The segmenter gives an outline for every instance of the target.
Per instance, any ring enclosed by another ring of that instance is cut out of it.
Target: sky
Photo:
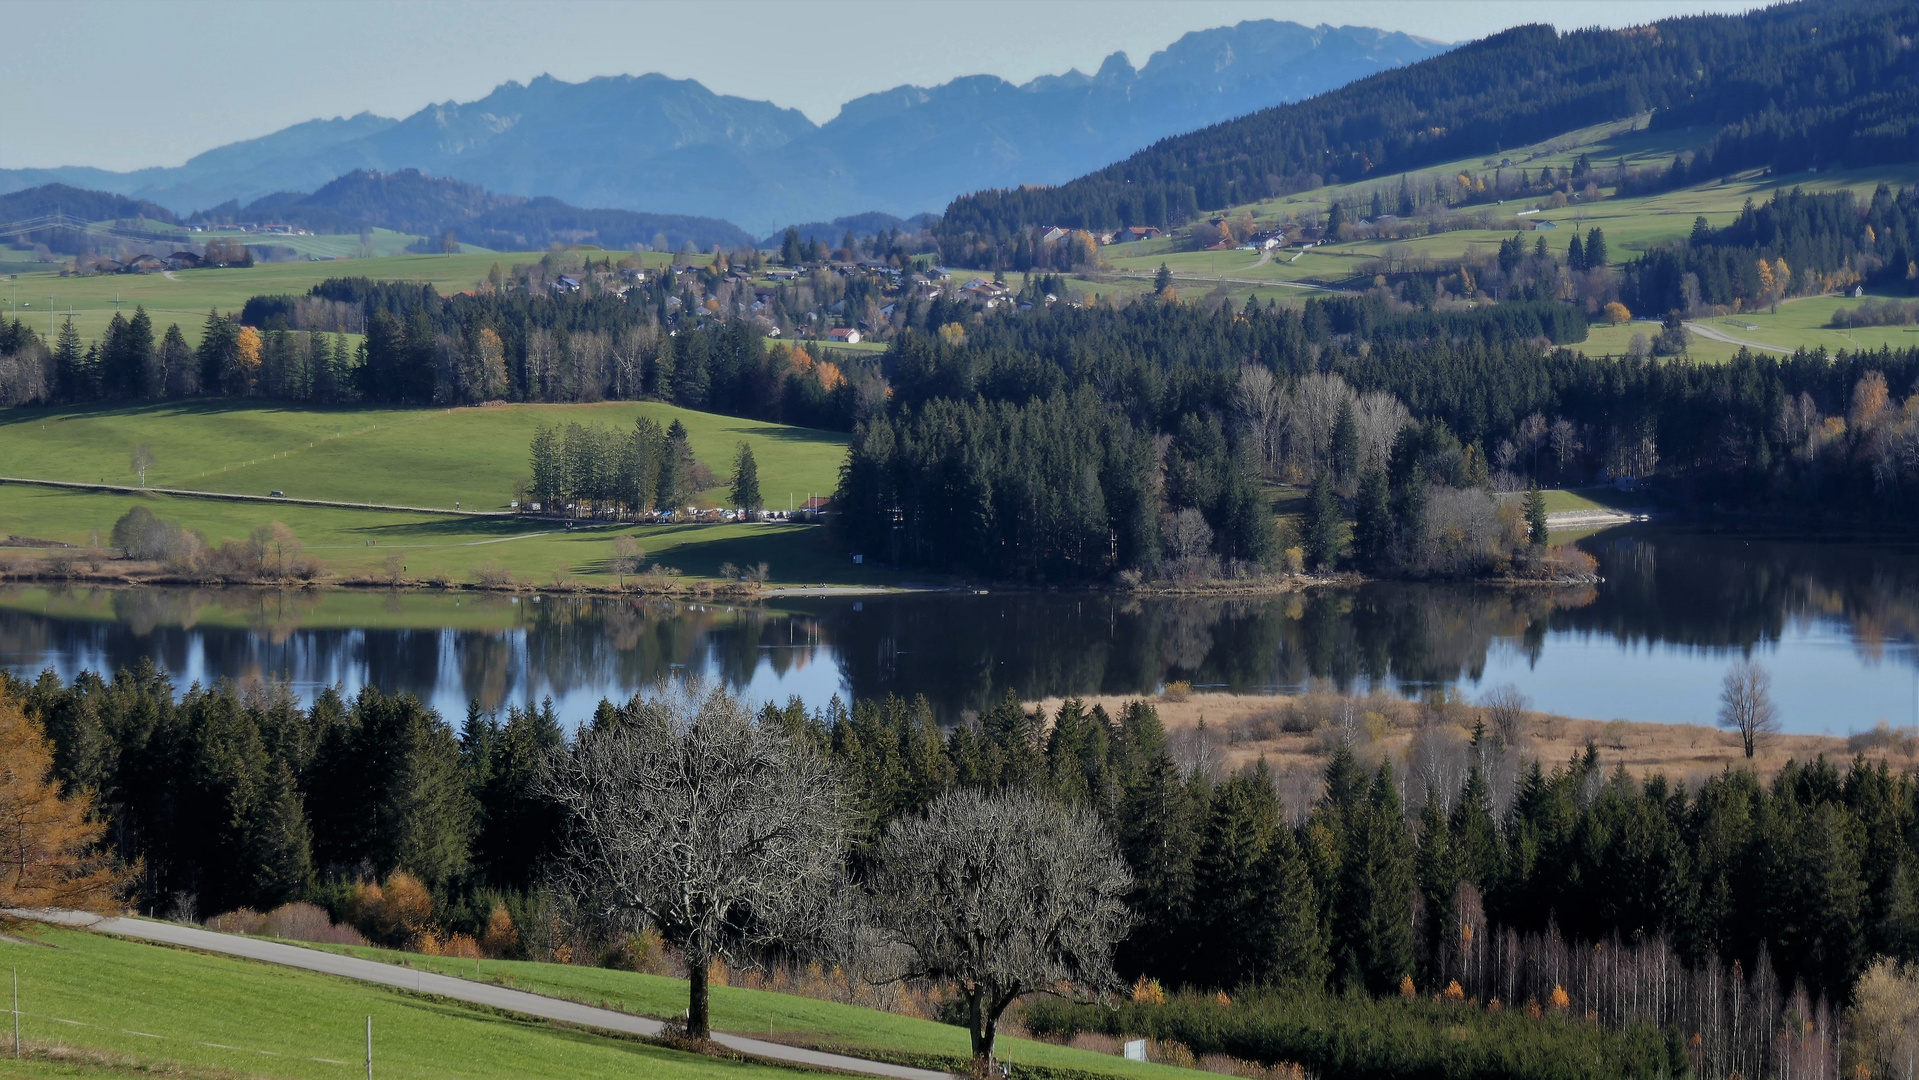
[[[577,0],[407,0],[5,0],[0,3],[0,37],[9,43],[0,72],[0,168],[88,165],[118,170],[179,164],[198,152],[314,118],[369,112],[401,118],[431,103],[479,99],[500,83],[548,74],[564,80],[653,72],[698,80],[716,92],[773,101],[824,123],[850,98],[908,83],[931,86],[962,75],[993,74],[1017,82],[1074,68],[1091,73],[1110,52],[1125,51],[1136,66],[1186,32],[1260,18],[1386,28],[1446,42],[1475,39],[1514,25],[1544,21],[1562,29],[1636,24],[1677,14],[1750,10],[1753,0],[1209,0]]]

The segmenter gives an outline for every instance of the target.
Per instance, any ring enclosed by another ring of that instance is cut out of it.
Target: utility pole
[[[373,1052],[372,1019],[369,1014],[366,1018],[366,1060],[367,1080],[373,1080]]]
[[[12,970],[13,1010],[14,1057],[17,1061],[22,1057],[19,999],[18,976],[17,967]]]

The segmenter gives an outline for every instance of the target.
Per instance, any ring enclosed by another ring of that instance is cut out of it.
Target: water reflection
[[[1789,727],[1845,731],[1876,722],[1919,723],[1919,558],[1909,546],[1822,543],[1655,528],[1606,531],[1586,541],[1607,579],[1599,587],[1547,590],[1400,583],[1245,600],[1140,599],[1096,593],[937,594],[734,605],[595,598],[233,590],[0,589],[0,663],[19,672],[112,670],[150,655],[182,685],[221,678],[284,677],[303,695],[333,683],[415,692],[449,715],[552,697],[563,716],[579,720],[604,696],[624,697],[662,678],[696,673],[763,700],[797,694],[812,704],[893,693],[926,695],[948,721],[992,703],[1011,688],[1026,696],[1149,693],[1169,679],[1244,692],[1282,692],[1320,679],[1350,690],[1379,686],[1402,693],[1515,681],[1543,707],[1576,715],[1710,722],[1720,676],[1729,660],[1750,651],[1774,667]]]

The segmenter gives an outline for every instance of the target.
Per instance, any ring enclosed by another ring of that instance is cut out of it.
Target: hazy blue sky
[[[967,74],[994,74],[1016,81],[1077,67],[1090,72],[1110,52],[1126,51],[1136,65],[1187,31],[1258,18],[1390,28],[1444,41],[1463,41],[1525,22],[1549,22],[1563,29],[1627,25],[1679,13],[1743,11],[1760,5],[1748,0],[1170,0],[711,0],[697,3],[447,0],[250,0],[15,0],[0,3],[0,39],[8,42],[0,87],[0,167],[92,165],[116,169],[178,164],[197,152],[306,120],[369,111],[398,118],[434,102],[480,98],[500,82],[550,74],[566,80],[654,71],[697,79],[714,90],[799,108],[816,121],[830,119],[849,98],[907,83],[929,85]]]

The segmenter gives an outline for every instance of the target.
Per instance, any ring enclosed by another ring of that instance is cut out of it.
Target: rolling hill
[[[1919,28],[1919,7],[1893,0],[1804,0],[1739,15],[1674,18],[1624,30],[1583,30],[1559,35],[1549,26],[1520,26],[1410,66],[1376,74],[1306,101],[1278,106],[1170,139],[1066,184],[983,190],[948,205],[940,232],[949,259],[962,248],[976,261],[1006,254],[1008,236],[1035,225],[1112,228],[1127,224],[1177,226],[1211,210],[1502,151],[1579,128],[1651,113],[1650,130],[1675,137],[1690,165],[1685,182],[1699,182],[1760,165],[1784,171],[1906,162],[1919,158],[1913,118],[1919,115],[1919,87],[1910,50]]]

